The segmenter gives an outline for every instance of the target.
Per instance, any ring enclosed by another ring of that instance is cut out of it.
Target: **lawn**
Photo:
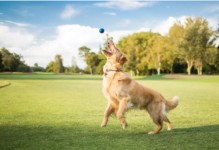
[[[100,76],[76,75],[29,74],[25,75],[21,74],[0,74],[0,81],[9,82],[10,85],[0,89],[0,149],[27,149],[44,150],[53,149],[61,150],[68,149],[121,149],[125,150],[132,149],[158,149],[156,150],[167,149],[197,150],[204,149],[219,149],[219,76],[215,77],[169,79],[160,78],[136,78],[138,82],[148,87],[158,90],[169,100],[176,95],[180,96],[180,102],[178,107],[169,113],[169,117],[175,130],[168,132],[165,126],[159,134],[155,135],[148,135],[147,132],[154,128],[154,125],[146,112],[138,110],[130,110],[126,115],[129,126],[127,129],[123,130],[115,117],[111,117],[107,128],[99,128],[107,102],[103,96],[101,90],[102,81]]]

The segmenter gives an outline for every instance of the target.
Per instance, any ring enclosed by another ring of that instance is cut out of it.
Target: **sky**
[[[0,48],[4,47],[15,53],[22,55],[27,65],[33,66],[36,63],[41,66],[46,67],[49,62],[53,60],[56,54],[62,55],[64,66],[71,66],[73,58],[80,68],[84,68],[86,65],[82,58],[79,57],[78,52],[79,47],[84,46],[90,47],[93,52],[98,52],[101,45],[102,45],[107,34],[113,37],[115,43],[123,37],[135,32],[148,31],[157,32],[163,35],[167,35],[170,27],[177,21],[185,22],[187,16],[195,17],[199,16],[205,18],[209,23],[209,27],[214,30],[217,29],[219,22],[219,2],[215,1],[167,1],[140,1],[136,0],[128,1],[123,0],[121,1],[68,1],[64,2],[58,1],[53,2],[49,1],[40,1],[36,2],[26,1],[0,1]],[[106,31],[102,34],[99,33],[99,28],[104,28]]]

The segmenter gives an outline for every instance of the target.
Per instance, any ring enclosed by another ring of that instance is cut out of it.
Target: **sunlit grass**
[[[10,82],[4,80],[0,80],[0,88],[2,88],[6,86],[10,85]]]
[[[122,129],[118,120],[114,117],[110,117],[109,125],[105,128],[99,127],[102,120],[102,116],[106,106],[107,102],[103,96],[101,90],[102,83],[101,76],[93,76],[38,75],[0,75],[0,80],[2,81],[7,79],[12,85],[0,89],[0,149],[95,149],[188,149],[219,149],[219,98],[219,77],[205,79],[207,78],[190,79],[146,80],[139,79],[138,82],[146,86],[157,90],[163,94],[168,100],[177,94],[180,98],[180,103],[178,107],[169,113],[169,117],[173,124],[174,130],[170,132],[167,131],[165,125],[160,134],[152,136],[146,133],[155,127],[145,111],[135,110],[129,111],[126,115],[129,126],[126,130]]]

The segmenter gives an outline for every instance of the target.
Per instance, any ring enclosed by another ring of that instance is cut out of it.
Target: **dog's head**
[[[111,41],[108,41],[108,52],[107,50],[103,50],[101,51],[104,56],[106,57],[107,61],[108,62],[114,65],[120,67],[118,66],[123,66],[123,65],[127,60],[127,59],[121,51],[117,48],[115,46],[113,42],[114,41],[109,40]],[[115,69],[118,69],[116,66]]]

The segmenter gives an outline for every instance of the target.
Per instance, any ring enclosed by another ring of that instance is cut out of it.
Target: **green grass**
[[[200,78],[190,79],[168,79],[148,80],[138,78],[138,82],[146,86],[160,91],[166,98],[170,99],[176,95],[180,95],[180,103],[178,107],[169,113],[169,117],[175,130],[168,132],[166,126],[158,135],[148,135],[147,132],[154,128],[154,125],[146,112],[138,110],[130,110],[126,115],[129,126],[127,129],[123,130],[115,117],[111,117],[108,125],[105,129],[99,127],[102,120],[102,116],[106,106],[107,102],[103,96],[101,90],[102,83],[101,76],[75,75],[54,75],[50,74],[44,75],[40,74],[28,75],[14,75],[0,74],[0,81],[7,80],[11,85],[0,89],[0,149],[37,149],[35,150],[44,149],[46,150],[51,149],[99,149],[158,149],[156,150],[167,149],[197,150],[204,149],[219,149],[219,116],[219,77]]]
[[[5,81],[1,80],[0,81],[0,88],[2,88],[10,85],[10,82],[3,80]]]

